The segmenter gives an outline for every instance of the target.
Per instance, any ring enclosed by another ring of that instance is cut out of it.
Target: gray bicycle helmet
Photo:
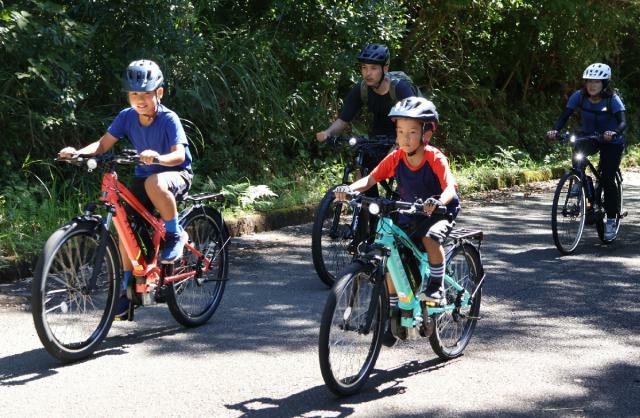
[[[357,60],[361,63],[383,65],[381,66],[389,65],[390,61],[390,56],[389,49],[385,45],[379,44],[368,44],[362,49],[358,55]]]
[[[158,65],[154,62],[150,60],[146,60],[142,59],[131,62],[127,67],[123,79],[123,90],[130,92],[151,92],[162,86],[164,80],[163,75]]]
[[[426,123],[429,122],[438,122],[439,120],[437,111],[435,105],[430,101],[424,98],[412,96],[413,97],[408,97],[400,101],[393,107],[388,115],[393,120],[400,118],[404,118],[415,119]]]

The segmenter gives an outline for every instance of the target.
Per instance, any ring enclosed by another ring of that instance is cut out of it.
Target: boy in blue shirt
[[[122,88],[127,92],[130,106],[120,112],[103,136],[97,141],[79,150],[68,146],[58,153],[62,158],[78,154],[101,154],[111,149],[118,140],[126,136],[130,141],[140,156],[140,160],[144,165],[136,166],[134,182],[129,186],[133,194],[149,209],[156,208],[164,221],[166,229],[165,239],[160,256],[161,263],[172,264],[182,253],[182,249],[188,238],[188,234],[179,226],[176,198],[185,195],[189,189],[192,181],[191,157],[186,136],[178,116],[172,111],[160,103],[163,95],[163,74],[155,62],[148,60],[139,60],[131,62],[125,71]],[[123,291],[116,307],[116,319],[123,320],[127,319],[129,303],[125,293],[128,281],[131,277],[132,266],[120,241],[120,251],[123,264]]]

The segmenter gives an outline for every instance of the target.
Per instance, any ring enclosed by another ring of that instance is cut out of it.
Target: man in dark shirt
[[[394,125],[387,116],[394,104],[390,94],[391,80],[388,75],[390,59],[389,49],[385,45],[375,44],[369,44],[362,49],[357,58],[360,63],[360,68],[363,80],[354,85],[345,99],[339,118],[332,123],[330,127],[316,134],[316,139],[321,142],[325,141],[327,137],[341,133],[357,114],[364,104],[362,100],[361,87],[362,82],[366,83],[367,93],[367,108],[373,116],[369,128],[369,136],[383,135],[395,138],[396,134]],[[400,80],[396,87],[396,95],[398,101],[414,95],[411,86],[406,80]],[[371,168],[375,167],[376,161]]]
[[[366,104],[369,111],[372,115],[369,131],[370,137],[379,136],[396,137],[395,125],[388,117],[389,112],[395,104],[390,93],[392,82],[389,74],[390,55],[389,50],[385,45],[377,44],[368,44],[360,52],[357,58],[360,64],[362,79],[352,87],[346,98],[338,119],[333,122],[329,128],[316,134],[316,140],[323,142],[330,136],[340,134],[355,117],[364,104],[362,97],[366,97]],[[407,80],[399,80],[395,86],[395,94],[397,101],[414,95],[412,87]],[[371,154],[364,154],[363,165],[370,173],[385,156],[386,152],[376,152]],[[378,196],[378,188],[372,188],[366,194],[372,196]],[[361,83],[366,83],[366,89]]]

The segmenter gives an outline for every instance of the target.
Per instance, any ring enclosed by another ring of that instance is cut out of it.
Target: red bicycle
[[[112,324],[116,302],[119,296],[122,276],[119,249],[111,229],[112,223],[134,267],[126,292],[131,301],[129,315],[132,320],[134,306],[166,302],[173,317],[184,326],[191,327],[202,325],[210,319],[220,304],[228,274],[228,252],[229,234],[220,212],[204,204],[208,200],[224,201],[222,194],[204,193],[184,198],[190,204],[179,212],[179,223],[190,235],[181,257],[173,265],[158,264],[159,248],[165,233],[164,223],[143,206],[137,198],[117,179],[116,166],[122,164],[139,164],[139,158],[134,151],[129,150],[117,155],[86,156],[82,155],[57,160],[85,167],[92,172],[99,164],[106,167],[102,180],[102,196],[98,203],[87,203],[84,214],[73,219],[52,234],[47,241],[35,269],[32,290],[32,313],[38,335],[46,350],[57,359],[64,361],[74,361],[90,356],[106,336]],[[107,213],[103,216],[96,213],[100,207]]]

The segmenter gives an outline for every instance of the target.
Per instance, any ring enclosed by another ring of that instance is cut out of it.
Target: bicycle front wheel
[[[556,189],[553,200],[551,225],[554,243],[560,252],[565,255],[570,254],[574,252],[581,238],[584,229],[585,221],[585,190],[581,181],[577,174],[573,172],[568,172],[560,180]]]
[[[118,249],[110,233],[103,230],[100,222],[87,220],[70,223],[52,234],[45,244],[44,250],[37,263],[32,286],[32,314],[37,333],[46,350],[54,357],[65,362],[78,360],[89,356],[97,347],[107,334],[113,321],[113,313],[116,297],[119,293],[120,262]],[[102,234],[108,234],[102,260],[96,263]],[[96,265],[99,270],[94,277]]]
[[[209,269],[200,276],[196,275],[167,285],[166,290],[166,300],[171,313],[178,322],[187,327],[194,327],[206,323],[216,311],[221,301],[227,280],[229,259],[228,258],[228,245],[229,235],[226,227],[219,212],[209,207],[196,207],[180,222],[187,232],[192,246],[211,261]],[[183,257],[176,262],[170,274],[177,275],[192,272],[198,269],[198,263],[202,267],[199,257],[185,246]]]
[[[314,267],[321,281],[328,286],[332,286],[343,269],[352,261],[353,257],[349,250],[349,246],[355,246],[355,235],[351,228],[355,211],[348,203],[335,201],[332,188],[324,196],[316,212],[312,232],[312,256]]]
[[[326,385],[337,396],[346,396],[358,392],[366,382],[375,364],[381,348],[381,337],[385,315],[383,300],[384,286],[376,285],[373,275],[373,266],[354,263],[346,269],[343,277],[336,283],[327,300],[321,322],[319,341],[319,356],[321,372]]]
[[[476,292],[471,304],[461,307],[460,312],[452,310],[438,315],[435,319],[435,328],[430,337],[430,344],[435,353],[442,359],[447,360],[460,356],[468,344],[475,329],[480,310],[482,291],[477,288],[482,277],[483,271],[479,254],[475,247],[468,243],[464,243],[454,249],[447,263],[446,274],[455,282],[463,288],[465,292],[471,295]],[[445,280],[445,295],[448,305],[453,304],[458,296],[458,292],[449,282]]]
[[[603,215],[597,218],[596,227],[599,239],[606,244],[612,243],[617,237],[622,219],[622,214],[624,213],[623,202],[623,197],[622,178],[620,172],[616,173],[615,181],[618,201],[617,206],[617,216],[615,225],[613,238],[609,239],[605,239],[605,219]],[[605,205],[604,190],[601,184],[597,188],[596,192],[600,194],[600,202],[602,202],[603,209]]]

